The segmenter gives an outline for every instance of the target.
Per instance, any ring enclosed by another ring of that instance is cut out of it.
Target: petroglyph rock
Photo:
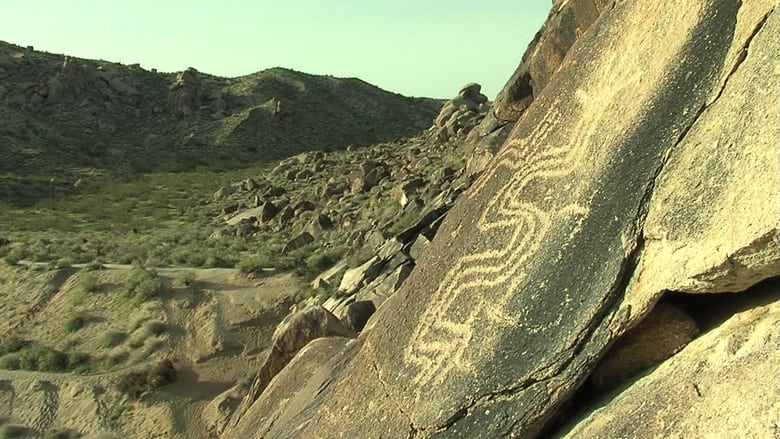
[[[774,70],[778,43],[777,15],[772,2],[735,3],[718,1],[646,0],[639,2],[616,2],[613,7],[595,12],[596,17],[568,53],[483,174],[449,212],[420,263],[401,288],[380,307],[351,349],[342,350],[329,367],[294,391],[296,405],[280,400],[273,425],[252,434],[268,437],[382,437],[391,432],[399,437],[532,437],[543,433],[617,338],[639,323],[667,289],[691,293],[737,291],[780,274],[777,254],[780,163],[776,156],[778,87]],[[760,357],[751,401],[771,412],[778,388],[766,366],[777,362]],[[736,436],[769,436],[771,425],[736,421],[718,433]],[[683,436],[690,430],[667,421],[662,435]],[[777,347],[766,335],[754,342],[758,353]],[[627,409],[619,417],[640,426],[646,418]],[[660,371],[698,345],[701,338],[658,367]],[[240,426],[263,414],[248,412]],[[676,410],[662,411],[661,419],[673,419]],[[729,402],[717,413],[729,413]]]

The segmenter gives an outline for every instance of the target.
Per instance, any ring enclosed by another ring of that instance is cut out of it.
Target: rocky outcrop
[[[482,175],[447,214],[420,262],[398,292],[381,305],[358,339],[276,402],[260,399],[271,411],[248,411],[226,438],[240,437],[241,431],[264,437],[384,437],[390,432],[392,437],[528,437],[557,434],[557,418],[619,338],[641,323],[667,291],[689,294],[737,292],[779,274],[777,201],[780,197],[780,164],[776,153],[778,85],[774,69],[779,37],[775,2],[738,3],[717,1],[648,0],[640,2],[618,2],[594,13],[592,24],[576,39],[576,25],[561,26],[571,32],[566,55],[514,127],[512,134]],[[573,436],[771,435],[769,413],[776,413],[777,386],[771,365],[776,365],[776,293],[765,305],[739,315],[682,348],[686,340],[672,339],[662,356],[653,351],[641,368],[681,350],[614,399],[613,412],[607,407],[571,430]],[[721,414],[729,413],[746,420],[715,424],[691,408],[699,397]],[[738,369],[743,363],[755,381],[744,394],[738,380],[718,380]],[[677,395],[662,391],[677,369],[688,391]],[[559,2],[549,24],[566,8],[596,2]],[[649,393],[660,397],[640,410],[638,399]],[[659,319],[689,329],[685,317]],[[647,431],[635,430],[649,418],[660,420]],[[278,377],[288,380],[298,372],[289,366]],[[749,419],[754,409],[762,413],[755,422]],[[735,407],[740,398],[750,409]],[[677,417],[697,425],[677,424]]]
[[[193,68],[190,68],[178,74],[175,81],[170,87],[170,91],[168,99],[171,111],[178,116],[190,116],[196,113],[200,105],[201,91],[201,79],[197,70]]]
[[[341,322],[327,310],[319,306],[310,306],[287,316],[277,328],[272,337],[272,346],[242,402],[236,409],[236,419],[240,419],[254,403],[276,375],[280,371],[294,358],[299,351],[311,341],[325,337],[333,336],[342,337],[355,337],[355,332],[343,326]]]
[[[780,381],[776,380],[780,354],[777,348],[780,337],[778,332],[780,308],[776,295],[767,284],[761,298],[740,310],[721,325],[692,342],[679,353],[650,373],[643,376],[618,393],[607,395],[590,408],[587,415],[564,428],[566,438],[599,437],[607,438],[618,437],[646,438],[669,437],[777,437],[780,427],[777,416],[780,411]]]
[[[475,83],[470,83],[463,86],[456,97],[446,102],[435,120],[432,128],[436,130],[437,136],[440,142],[445,142],[452,137],[459,135],[465,137],[485,116],[490,108],[487,97],[480,92],[481,86]]]
[[[490,110],[480,124],[469,136],[469,143],[474,146],[468,152],[472,155],[469,165],[469,173],[476,174],[482,172],[505,140],[520,117],[540,94],[559,69],[566,55],[578,39],[585,35],[590,27],[603,12],[612,8],[615,0],[572,0],[555,2],[548,18],[542,28],[523,54],[520,64],[504,87],[497,96]]]

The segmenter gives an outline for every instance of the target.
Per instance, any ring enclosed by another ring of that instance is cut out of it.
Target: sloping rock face
[[[471,173],[479,173],[483,170],[510,133],[515,124],[559,69],[564,58],[574,44],[590,27],[602,13],[612,7],[614,0],[571,0],[567,1],[555,1],[549,16],[542,28],[527,48],[520,63],[510,79],[497,96],[491,109],[478,127],[472,131],[469,140],[474,146],[469,167]]]
[[[258,423],[257,437],[533,437],[550,432],[552,422],[618,337],[639,323],[666,291],[719,293],[739,291],[780,274],[778,255],[778,211],[780,164],[777,157],[778,89],[774,57],[778,51],[778,22],[775,2],[645,0],[619,3],[604,11],[575,43],[479,180],[461,197],[445,219],[424,257],[400,290],[381,306],[355,343],[324,365],[276,408],[274,422]],[[697,361],[697,349],[710,349],[721,335],[752,338],[750,325],[727,325],[697,340],[657,369],[663,373],[677,369],[668,362]],[[689,431],[752,436],[753,422],[705,425],[690,430],[673,424],[639,435],[652,438],[653,431],[676,437]],[[766,412],[766,401],[778,398],[765,362],[755,368],[763,385],[750,388],[761,394],[742,401],[750,407],[737,413]],[[269,401],[262,398],[224,437],[236,438],[251,419],[266,416]],[[610,415],[638,425],[644,422],[619,399]],[[598,420],[581,425],[584,436],[614,437]],[[739,370],[714,363],[707,366],[713,374]],[[298,372],[289,366],[275,378],[288,381]],[[719,392],[717,379],[709,379],[707,392]],[[756,326],[768,327],[768,320],[756,316]]]

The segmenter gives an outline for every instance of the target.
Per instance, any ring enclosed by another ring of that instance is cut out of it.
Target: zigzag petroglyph
[[[480,353],[469,349],[476,333],[483,339],[502,332],[499,326],[527,326],[522,310],[509,316],[507,306],[527,279],[526,264],[551,237],[551,231],[574,238],[589,210],[594,195],[590,193],[586,175],[595,175],[613,159],[600,154],[601,145],[613,144],[624,133],[646,108],[646,99],[653,99],[644,92],[663,79],[663,72],[646,72],[636,63],[623,62],[628,57],[643,57],[654,51],[651,44],[645,40],[643,29],[659,25],[637,19],[627,26],[635,30],[627,37],[614,39],[616,47],[589,72],[587,64],[578,66],[584,75],[593,79],[568,96],[551,96],[538,100],[528,112],[543,111],[547,113],[528,135],[513,133],[511,139],[501,150],[483,176],[465,196],[477,205],[480,198],[488,196],[489,200],[478,220],[471,240],[478,248],[458,259],[449,270],[430,297],[431,304],[422,315],[404,351],[404,361],[418,369],[414,381],[418,400],[427,384],[440,385],[453,372],[472,373]],[[488,195],[488,186],[496,183],[489,179],[505,176],[507,181],[496,193]],[[677,57],[680,45],[655,56]],[[663,23],[670,29],[679,26],[678,31],[691,23]],[[576,122],[563,128],[556,123],[562,119]],[[558,198],[569,202],[554,207]],[[540,328],[525,327],[530,334]],[[586,120],[579,114],[591,114]],[[614,118],[620,111],[619,124]],[[492,342],[482,340],[482,346]]]
[[[550,123],[540,125],[528,138],[516,141],[506,146],[496,161],[498,167],[505,167],[514,175],[490,201],[478,221],[477,228],[479,233],[507,236],[506,240],[491,248],[462,257],[452,268],[432,296],[432,301],[438,306],[428,308],[421,318],[421,323],[412,334],[411,341],[404,353],[407,363],[418,366],[420,371],[414,384],[441,383],[452,369],[467,373],[471,366],[466,357],[466,352],[474,333],[477,321],[483,320],[492,324],[518,325],[518,316],[507,316],[505,309],[516,288],[524,279],[522,268],[524,262],[538,250],[553,223],[553,215],[578,216],[587,214],[587,208],[572,204],[557,212],[545,212],[533,203],[524,201],[520,195],[530,187],[546,179],[566,177],[583,158],[584,147],[554,148],[543,150],[538,147],[559,114],[550,114]],[[448,318],[462,293],[471,292],[470,297],[480,297],[482,291],[499,287],[506,293],[498,297],[486,297],[481,306],[475,306],[463,320],[455,321]],[[524,169],[516,169],[521,162]]]

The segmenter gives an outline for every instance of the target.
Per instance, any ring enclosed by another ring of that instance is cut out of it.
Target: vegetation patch
[[[28,437],[30,435],[35,433],[35,431],[23,425],[19,424],[7,424],[0,427],[0,439],[15,439]]]
[[[124,342],[127,338],[127,334],[118,330],[112,329],[105,332],[100,336],[99,343],[101,347],[108,348],[112,348],[117,346]]]
[[[46,372],[72,372],[88,368],[91,358],[88,354],[79,352],[73,352],[65,353],[35,342],[25,342],[21,348],[4,353],[0,358],[0,368],[10,370],[22,370]]]
[[[138,399],[145,394],[153,391],[165,385],[176,381],[177,377],[177,371],[172,361],[167,359],[149,366],[146,370],[135,371],[124,375],[118,382],[116,386],[119,391],[133,399]]]
[[[126,297],[133,300],[137,303],[141,303],[151,299],[159,295],[165,289],[162,281],[155,270],[146,268],[135,262],[124,284],[124,292]]]
[[[88,323],[90,318],[87,314],[83,313],[77,313],[69,317],[64,326],[65,333],[72,333],[77,331],[81,329]]]

